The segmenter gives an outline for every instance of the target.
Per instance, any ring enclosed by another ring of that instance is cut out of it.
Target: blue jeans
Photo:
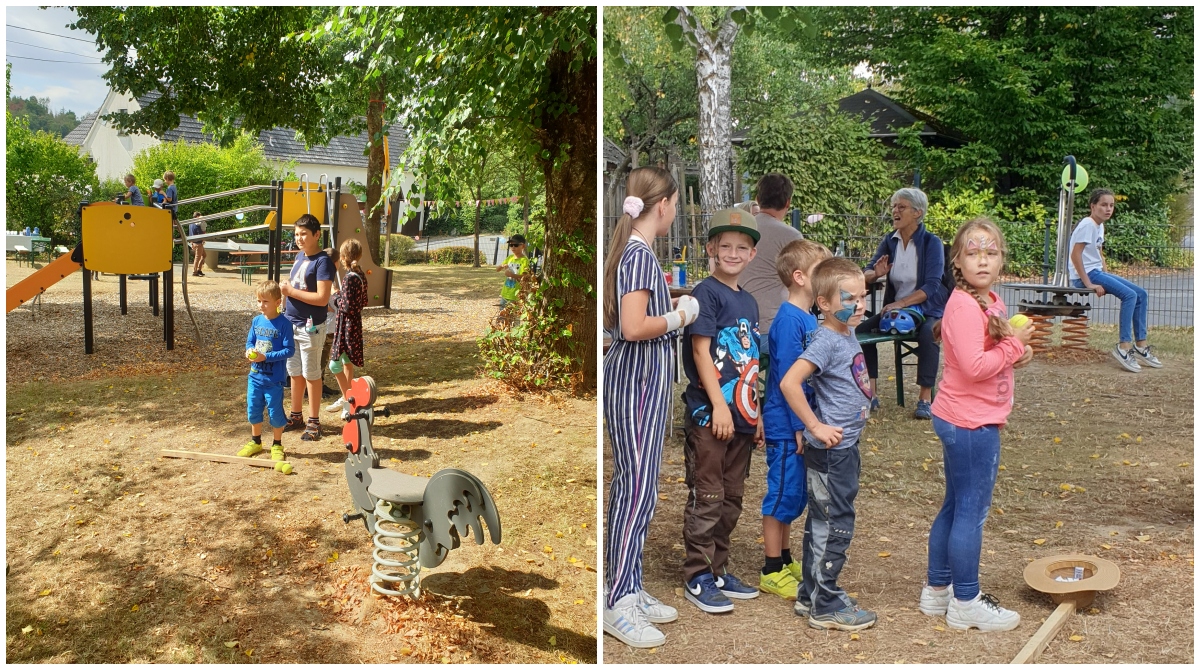
[[[989,511],[998,470],[1000,450],[999,425],[988,425],[974,430],[958,427],[933,415],[933,426],[943,445],[946,492],[944,503],[932,526],[929,538],[927,584],[934,586],[953,584],[955,598],[962,601],[972,600],[979,592],[978,572],[984,522]]]
[[[1105,292],[1118,298],[1121,303],[1119,322],[1119,342],[1124,343],[1134,341],[1131,337],[1131,331],[1137,341],[1147,340],[1148,293],[1144,289],[1123,278],[1097,270],[1092,270],[1087,274],[1091,282],[1104,288]],[[1071,282],[1076,288],[1083,288],[1084,284],[1080,278]]]

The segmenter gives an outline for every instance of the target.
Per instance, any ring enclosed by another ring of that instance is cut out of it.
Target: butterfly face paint
[[[846,291],[839,288],[842,309],[834,312],[834,316],[838,321],[848,324],[855,313],[857,308],[857,301],[854,295]]]

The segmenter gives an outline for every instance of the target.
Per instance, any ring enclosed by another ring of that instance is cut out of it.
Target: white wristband
[[[682,319],[679,311],[673,311],[663,315],[667,323],[667,333],[675,331],[679,329],[683,326]]]

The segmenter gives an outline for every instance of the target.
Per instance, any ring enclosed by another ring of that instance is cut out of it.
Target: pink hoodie
[[[945,360],[943,376],[931,410],[935,416],[956,426],[973,430],[986,425],[1004,425],[1011,410],[1013,399],[1013,364],[1024,354],[1024,346],[1016,337],[1007,337],[996,343],[987,335],[986,326],[988,313],[1007,318],[1006,306],[996,293],[988,292],[993,302],[986,313],[969,293],[957,288],[952,293],[946,305],[941,325],[942,346]]]

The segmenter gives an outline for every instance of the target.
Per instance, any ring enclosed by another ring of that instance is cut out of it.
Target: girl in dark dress
[[[362,322],[362,309],[366,306],[368,299],[365,275],[359,264],[362,254],[362,245],[356,240],[350,239],[343,242],[339,249],[339,265],[347,271],[342,281],[341,290],[335,294],[336,318],[330,356],[330,370],[334,373],[343,396],[326,408],[330,411],[348,410],[349,406],[345,398],[354,377],[354,369],[364,365]]]

